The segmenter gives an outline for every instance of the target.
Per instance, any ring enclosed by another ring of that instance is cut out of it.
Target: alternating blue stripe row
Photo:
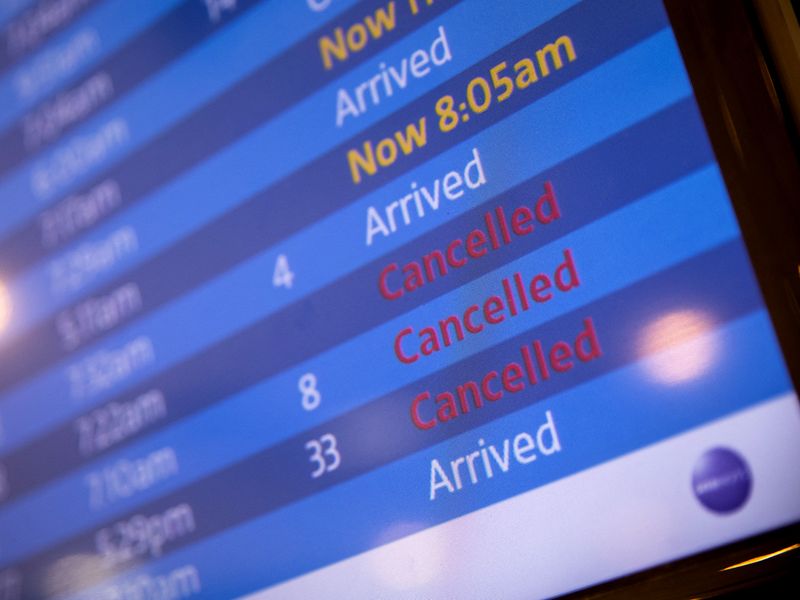
[[[122,114],[115,107],[107,111],[117,118],[96,118],[81,128],[83,135],[75,134],[34,163],[15,172],[5,183],[0,195],[12,192],[24,198],[36,199],[39,207],[60,197],[109,167],[117,165],[103,177],[114,177],[125,191],[123,204],[131,203],[186,169],[190,168],[268,119],[292,106],[339,75],[342,69],[322,71],[317,35],[313,34],[288,52],[281,54],[285,42],[299,39],[326,23],[304,5],[298,2],[292,11],[280,11],[281,5],[268,5],[269,13],[280,18],[279,22],[273,19],[258,32],[249,31],[253,46],[245,48],[243,58],[238,58],[239,40],[229,40],[220,56],[205,57],[216,67],[207,73],[208,65],[192,61],[190,71],[174,74],[187,90],[200,94],[200,102],[195,103],[190,95],[174,94],[176,80],[161,76],[151,90],[164,105],[154,112],[151,97],[137,96],[139,106],[124,103]],[[342,67],[351,68],[448,9],[460,0],[449,0],[435,5],[414,20],[398,8],[395,27],[350,58]],[[93,161],[65,170],[61,168],[63,151],[86,139],[98,139],[105,144],[106,153]],[[354,0],[346,0],[328,14],[347,20],[343,26],[384,3],[380,0],[356,5]],[[262,57],[272,58],[281,55],[216,97],[223,90],[210,80],[218,69],[223,86],[234,81],[225,70],[230,70],[234,76],[243,76],[263,61]],[[23,205],[4,217],[4,226],[17,225],[37,212],[35,206]],[[115,164],[135,150],[128,163]],[[159,138],[152,144],[141,146],[157,134]],[[271,32],[269,44],[264,42],[265,31]],[[280,94],[275,93],[275,81],[280,81]],[[351,8],[340,16],[336,10]]]
[[[765,310],[760,310],[714,331],[707,337],[711,344],[726,349],[725,360],[691,384],[683,386],[657,386],[644,379],[647,361],[638,362],[421,451],[331,489],[225,531],[82,592],[63,596],[60,600],[88,600],[108,595],[113,586],[135,585],[138,578],[165,576],[186,566],[194,567],[202,582],[202,592],[210,597],[237,597],[296,577],[571,475],[736,412],[790,389]],[[534,434],[546,421],[546,410],[551,412],[563,451],[549,456],[540,455],[531,465],[516,465],[488,482],[484,480],[455,494],[432,503],[429,498],[430,463],[434,458],[444,463],[477,450],[479,438],[502,447],[503,440],[523,432]],[[741,376],[756,371],[761,377]]]
[[[403,244],[382,257],[364,264],[364,253],[351,263],[352,272],[339,278],[344,268],[338,252],[315,257],[309,253],[299,265],[316,268],[320,276],[312,278],[322,287],[313,292],[314,303],[350,302],[348,298],[374,298],[379,272],[389,263],[405,264],[420,258],[421,250],[439,247],[448,240],[461,238],[484,220],[485,213],[491,206],[503,208],[509,216],[519,205],[528,205],[542,194],[544,181],[551,181],[567,217],[478,261],[473,261],[441,280],[399,301],[382,304],[386,320],[526,254],[714,161],[709,147],[696,141],[703,129],[692,101],[687,100],[629,129],[506,191],[506,180],[496,183],[492,175],[501,165],[484,155],[485,165],[492,179],[476,198],[465,199],[465,206],[475,206],[439,226],[440,219],[431,219],[421,236],[397,238],[391,245]],[[186,315],[196,315],[204,323],[223,299],[238,324],[265,309],[261,295],[243,295],[237,291],[249,287],[252,280],[267,279],[277,256],[271,252],[262,265],[259,257],[210,287],[205,287],[127,330],[125,341],[163,328],[185,342],[186,329],[174,330],[175,323],[183,323]],[[90,460],[81,453],[82,438],[71,422],[66,422],[2,458],[10,486],[6,498],[19,496]],[[217,398],[181,393],[181,375],[171,376],[168,371],[152,385],[159,385],[168,407],[168,414],[138,433],[143,434],[202,409]],[[312,367],[306,361],[251,392],[246,397],[290,397],[295,394],[299,378]],[[329,354],[323,376],[329,386],[347,382],[327,375],[335,373],[337,360],[348,360],[333,350],[310,360],[322,369],[322,359]],[[636,177],[620,174],[610,166],[626,162]],[[298,238],[296,248],[307,250],[313,239]],[[488,199],[489,206],[476,201],[501,188],[502,194]],[[682,157],[682,161],[662,161],[664,153]],[[316,230],[321,240],[331,238],[322,229],[324,222]],[[601,184],[604,198],[602,203],[593,200]],[[346,397],[345,389],[332,388],[333,395]],[[110,402],[125,402],[126,394]],[[214,335],[203,327],[202,337]],[[173,384],[164,386],[164,376]],[[300,294],[309,287],[303,283]],[[287,294],[286,303],[295,296]],[[223,329],[231,325],[219,322]],[[201,351],[196,360],[203,361]],[[327,225],[336,227],[332,219]]]
[[[0,26],[6,26],[8,22],[19,16],[23,11],[25,9],[38,0],[0,0]]]
[[[191,344],[185,330],[180,336],[164,337],[154,344],[159,361],[128,376],[122,383],[74,402],[64,401],[71,396],[67,367],[101,349],[111,349],[119,342],[133,339],[133,331],[159,336],[162,325],[149,326],[147,321],[115,337],[115,344],[106,342],[94,349],[83,351],[3,395],[2,405],[8,433],[5,448],[13,448],[78,412],[132,386],[206,346],[320,287],[373,258],[363,247],[366,207],[403,196],[409,181],[428,182],[471,159],[471,147],[483,148],[491,178],[499,188],[486,188],[484,199],[588,147],[673,103],[688,94],[686,80],[670,75],[668,57],[675,55],[672,39],[666,34],[659,34],[542,100],[416,170],[411,176],[365,198],[321,224],[326,231],[313,226],[288,246],[280,245],[210,284],[208,293],[201,288],[187,299],[188,304],[177,304],[155,319],[175,319],[184,324],[186,314],[194,314],[207,324],[195,330],[198,337]],[[277,256],[281,252],[307,268],[297,271],[297,281],[291,290],[269,288]],[[438,214],[418,222],[408,233],[415,236],[470,207],[468,203],[454,203]],[[190,309],[196,296],[202,302],[195,306],[212,307],[239,299],[249,303],[246,309],[227,312],[224,320],[208,320],[208,308]],[[630,104],[620,101],[614,91],[634,77],[640,78],[649,73],[640,96],[629,95]],[[328,271],[320,269],[319,243],[326,239],[335,240],[325,252],[330,261]],[[575,116],[569,124],[543,118],[552,112],[567,109]],[[207,253],[198,253],[194,260],[221,250],[218,239],[210,239]],[[264,290],[255,297],[242,296],[240,290],[254,288]],[[559,145],[545,145],[532,141],[542,139],[563,140]],[[153,271],[159,285],[165,286],[163,270]],[[390,246],[376,243],[373,252],[389,250]],[[569,131],[580,131],[572,140],[566,137]],[[673,61],[672,73],[681,66]],[[601,120],[595,119],[598,112],[606,116]],[[399,235],[396,243],[410,238]],[[585,127],[574,128],[581,119]],[[647,65],[660,65],[659,72]],[[588,104],[587,98],[597,98]]]
[[[135,35],[155,22],[158,18],[180,2],[188,0],[108,0],[92,10],[65,30],[51,39],[47,44],[17,67],[0,78],[0,129],[4,129],[37,102],[59,87],[68,84]]]
[[[392,174],[354,187],[346,170],[344,146],[328,148],[346,137],[328,120],[328,130],[309,127],[304,118],[316,113],[306,104],[256,133],[174,183],[101,228],[82,243],[103,247],[123,235],[137,240],[107,268],[86,277],[77,290],[52,291],[53,272],[77,251],[75,247],[25,276],[11,287],[14,304],[20,306],[6,334],[9,348],[13,339],[15,351],[3,363],[0,387],[21,379],[43,360],[63,354],[59,344],[45,341],[56,339],[53,321],[40,323],[40,329],[28,332],[28,342],[14,337],[57,308],[104,283],[106,294],[131,279],[148,292],[145,310],[151,310],[211,278],[368,192],[380,187]],[[659,109],[689,93],[689,86],[678,59],[673,55],[674,41],[666,31],[649,46],[663,73],[642,73],[634,57],[614,72],[622,86],[631,76],[655,79],[641,98],[643,106]],[[403,172],[489,126],[537,98],[520,94],[518,101],[510,100],[490,118],[469,129],[441,135],[431,131],[431,146],[412,163],[404,165]],[[587,45],[583,63],[577,62],[557,75],[569,81],[607,57],[595,40],[581,38]],[[437,95],[448,88],[456,92],[470,74],[486,68],[483,63],[442,88],[430,92],[408,108],[410,115],[421,109],[432,113]],[[615,98],[598,99],[628,125],[644,115],[636,109],[625,115]],[[613,132],[616,125],[611,117],[606,121],[591,120],[586,134],[605,131],[595,141]],[[581,106],[584,97],[578,89],[554,100],[545,99],[542,108],[561,102]],[[394,115],[367,131],[372,138],[399,124]],[[409,180],[401,180],[401,185],[384,189],[384,202],[396,192],[398,198],[408,193]],[[554,22],[539,38],[550,39],[554,30],[560,33],[577,15],[563,15],[573,17],[565,24]],[[555,76],[542,82],[544,95],[565,81]],[[626,33],[636,39],[655,23],[641,24]],[[362,209],[355,224],[354,236],[364,236],[364,217]],[[329,150],[310,165],[300,167],[316,149]],[[522,125],[536,137],[538,123],[547,119],[533,114],[538,120]],[[183,278],[166,281],[158,274],[172,270],[183,273]],[[182,265],[202,259],[204,268],[186,272]],[[224,174],[244,171],[255,175],[231,179]],[[164,211],[182,215],[180,222],[163,218]],[[27,344],[37,348],[36,357],[25,351]],[[514,47],[536,43],[525,38]],[[468,32],[475,19],[464,19]],[[284,139],[294,139],[298,143],[286,146]],[[589,79],[601,87],[603,80]],[[334,106],[334,93],[330,95],[330,106]],[[117,274],[117,283],[108,283]],[[230,238],[231,244],[219,243]]]
[[[688,309],[702,315],[707,333],[757,309],[761,301],[749,275],[746,253],[738,239],[659,273],[520,334],[518,329],[503,343],[463,359],[451,366],[295,436],[157,500],[137,507],[134,514],[155,515],[183,502],[191,506],[197,526],[194,532],[171,543],[173,549],[315,494],[523,408],[526,404],[546,399],[634,362],[653,351],[633,343],[657,319]],[[434,394],[482,377],[492,369],[501,370],[513,361],[522,362],[520,347],[539,339],[548,348],[562,339],[575,344],[576,336],[587,330],[588,319],[593,323],[596,351],[587,363],[574,358],[569,374],[551,374],[548,379],[527,380],[522,390],[485,404],[429,431],[418,430],[409,419],[409,406],[414,396],[427,389]],[[753,362],[768,379],[744,377],[734,369],[740,362],[722,353],[699,378],[706,386],[693,381],[683,389],[704,389],[725,377],[738,381],[741,392],[720,405],[708,403],[660,423],[682,431],[689,417],[702,421],[749,404],[790,386],[770,330],[765,330],[758,345],[762,358]],[[38,581],[63,557],[94,552],[96,538],[91,530],[16,566],[27,580]],[[342,458],[340,466],[320,477],[314,477],[306,442],[332,434]],[[635,448],[650,442],[646,437],[659,427],[652,425],[623,437]],[[359,381],[363,372],[376,364],[366,357],[356,372],[349,374],[351,383]],[[203,456],[177,453],[179,463],[200,464]],[[270,417],[267,399],[263,418],[279,431],[283,424]],[[696,282],[700,278],[708,282],[708,288],[698,292]],[[216,423],[213,432],[227,431],[230,424]],[[751,394],[752,388],[768,388],[768,394]],[[227,503],[219,504],[219,490],[224,490]],[[243,426],[237,420],[230,430],[232,435]],[[211,451],[207,444],[200,444],[195,452]],[[195,427],[192,440],[197,445],[200,429]],[[616,448],[605,441],[606,456]],[[65,520],[47,519],[51,528]],[[44,530],[41,516],[36,525]],[[118,568],[136,564],[131,560]]]
[[[82,130],[82,135],[67,137],[82,124],[133,89],[162,68],[193,47],[202,44],[205,39],[224,29],[262,1],[258,0],[237,0],[236,5],[223,12],[217,20],[210,18],[208,6],[202,2],[184,2],[159,19],[157,23],[130,39],[120,48],[99,62],[89,73],[31,109],[26,115],[0,134],[0,176],[7,178],[10,172],[57,142],[63,142],[58,148],[76,148],[80,140],[96,139],[97,129]],[[43,164],[29,172],[32,178],[27,186],[39,200],[37,210],[42,208],[41,199],[56,195],[62,181],[71,177],[50,175],[47,179],[41,176]],[[10,275],[9,265],[16,271],[22,267],[13,259],[25,248],[17,248],[19,242],[18,235],[6,238],[0,252],[3,256],[0,269]],[[145,109],[151,117],[157,114],[161,98],[153,97]],[[53,169],[53,156],[50,154],[49,169]],[[187,94],[172,94],[183,99]],[[10,257],[6,246],[15,252]],[[214,63],[213,59],[207,61],[206,66]]]
[[[29,523],[12,547],[0,554],[0,560],[11,560],[127,510],[222,467],[308,427],[319,419],[331,418],[424,377],[435,377],[440,370],[516,337],[519,332],[544,324],[612,294],[620,294],[641,279],[656,277],[658,273],[737,236],[736,228],[717,169],[709,167],[576,231],[406,313],[384,322],[385,304],[377,295],[352,297],[350,304],[341,301],[332,306],[305,306],[306,317],[286,318],[296,335],[287,338],[280,323],[262,325],[263,335],[241,338],[236,346],[229,345],[223,359],[211,355],[201,364],[192,365],[193,373],[224,373],[236,382],[249,379],[240,364],[291,362],[328,338],[364,331],[301,365],[315,374],[327,399],[324,409],[309,415],[298,402],[298,370],[281,374],[232,401],[229,408],[219,408],[115,453],[7,506],[0,513],[0,531],[17,531],[16,523]],[[408,325],[417,331],[494,294],[503,295],[502,279],[519,272],[529,282],[539,272],[552,272],[563,262],[565,249],[572,252],[581,286],[499,324],[411,365],[402,365],[393,352],[395,336]],[[182,465],[180,473],[149,489],[90,511],[86,476],[122,460],[140,457],[165,446],[174,448]],[[701,260],[691,271],[692,276],[706,276],[717,281],[713,294],[753,284],[743,252],[737,244],[720,258]],[[277,416],[263,421],[254,434],[241,437],[241,443],[228,443],[206,447],[197,433],[222,424],[240,422],[254,407],[252,397],[271,405]],[[194,404],[203,404],[203,397],[215,394],[204,379],[192,384],[180,371],[166,387],[182,391],[168,397],[185,397]],[[704,301],[712,312],[718,303],[750,309],[758,303],[754,289],[729,300],[712,296]],[[631,290],[622,295],[630,317],[636,316],[636,294]],[[704,273],[722,259],[732,261],[726,273]],[[406,422],[412,396],[396,396]],[[677,291],[673,290],[660,303],[678,302]],[[197,315],[183,315],[187,323],[203,323]],[[666,290],[666,282],[647,284]],[[653,311],[652,299],[640,305]],[[190,328],[184,328],[183,338],[194,335]],[[703,206],[698,208],[697,198],[704,198]],[[604,253],[594,251],[602,242]],[[627,353],[618,360],[630,360]],[[678,289],[686,291],[686,281]],[[29,524],[36,514],[36,525]]]
[[[27,10],[21,10],[26,3],[21,1],[15,2],[6,2],[7,8],[0,7],[0,26],[5,26],[0,35],[0,72],[4,71],[19,62],[42,46],[49,39],[67,27],[84,13],[103,0],[81,0],[77,2],[70,0],[39,0],[33,5],[29,6]],[[3,23],[8,10],[20,10],[8,17],[8,23]]]

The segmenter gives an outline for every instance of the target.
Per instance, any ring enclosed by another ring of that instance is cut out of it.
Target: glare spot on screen
[[[425,528],[419,524],[407,523],[397,523],[386,529],[380,537],[379,543],[400,538],[405,538],[396,543],[387,545],[374,555],[372,565],[374,574],[381,583],[391,589],[410,592],[416,588],[422,588],[432,582],[439,573],[439,565],[443,559],[445,551],[445,540],[437,536],[428,535],[420,537],[405,537],[408,534]],[[421,540],[416,544],[413,540]]]
[[[115,571],[107,566],[99,555],[87,554],[75,554],[66,556],[58,560],[51,565],[43,582],[44,590],[48,597],[62,595],[75,590],[96,585],[104,579],[116,575]]]
[[[12,303],[10,295],[6,286],[1,280],[0,282],[0,334],[2,334],[7,328],[10,321],[12,310]]]
[[[645,326],[640,340],[639,354],[644,360],[644,366],[649,376],[662,384],[671,385],[680,384],[700,377],[708,371],[715,361],[718,350],[716,341],[711,334],[714,327],[714,320],[705,312],[694,309],[684,309],[667,313],[657,318]]]

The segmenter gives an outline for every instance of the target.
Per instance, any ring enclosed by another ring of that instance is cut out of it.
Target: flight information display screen
[[[0,600],[376,597],[470,598],[551,596],[591,586],[800,520],[800,409],[664,7],[656,0],[0,0]]]

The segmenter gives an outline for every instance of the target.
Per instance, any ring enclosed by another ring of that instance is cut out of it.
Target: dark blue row
[[[32,115],[59,96],[67,95],[83,86],[89,79],[101,73],[110,79],[113,86],[113,95],[77,121],[64,128],[57,136],[35,148],[26,148],[23,122],[19,121],[0,135],[0,176],[10,171],[84,121],[108,103],[130,91],[152,74],[203,41],[222,27],[236,19],[262,0],[238,0],[236,11],[223,11],[218,22],[211,22],[205,3],[192,0],[186,0],[101,63],[87,76],[67,90],[60,90],[42,102],[27,114]],[[31,228],[30,224],[18,231],[0,245],[0,266],[7,275],[26,266],[26,261],[16,259],[24,254],[20,241],[26,238],[22,234]],[[31,253],[27,260],[35,260],[37,253]],[[19,249],[9,254],[15,247]]]
[[[427,234],[356,271],[300,303],[264,320],[259,327],[264,333],[281,327],[278,323],[303,324],[303,329],[319,332],[290,355],[292,363],[303,360],[462,285],[607,214],[713,161],[711,149],[704,142],[702,126],[693,101],[688,99],[533,178]],[[385,265],[395,262],[402,265],[456,238],[464,238],[469,231],[482,225],[484,212],[499,205],[509,214],[520,204],[529,205],[542,194],[544,181],[552,181],[565,215],[557,222],[467,265],[430,285],[391,303],[383,300],[377,294],[377,277]],[[165,394],[168,416],[128,439],[127,443],[206,407],[278,371],[278,365],[272,366],[273,357],[260,363],[257,372],[243,373],[238,358],[281,340],[274,337],[260,341],[226,341],[125,394],[116,397],[102,406],[134,398],[140,393],[156,387]],[[5,457],[10,497],[17,497],[85,463],[88,459],[80,454],[77,431],[70,421]],[[227,373],[224,382],[218,382],[213,393],[201,393],[208,382],[194,381],[193,373]],[[308,314],[308,306],[327,307],[323,313]],[[335,318],[340,325],[330,328],[328,318]],[[596,201],[597,190],[602,190],[603,202]],[[623,173],[616,167],[622,163],[628,166]],[[663,156],[675,156],[674,160],[663,161]],[[153,290],[160,280],[152,280]],[[142,295],[148,298],[149,286]]]
[[[38,0],[10,0],[0,5],[0,27],[5,27],[13,20],[22,14],[26,10],[32,6]]]
[[[207,537],[371,471],[593,379],[644,358],[634,342],[655,314],[668,313],[688,303],[712,316],[712,329],[757,309],[761,302],[756,286],[752,284],[749,261],[741,241],[735,240],[522,334],[384,396],[342,416],[252,456],[232,466],[138,508],[133,514],[155,515],[181,503],[190,503],[198,529],[164,548],[165,553]],[[548,348],[559,340],[572,342],[583,329],[587,318],[593,321],[602,356],[579,364],[568,373],[555,376],[493,402],[425,432],[415,427],[408,416],[411,400],[425,389],[434,394],[483,377],[489,370],[501,370],[509,362],[521,362],[520,349],[538,339]],[[66,556],[95,554],[95,530],[83,533],[18,565],[24,581],[45,583],[55,564]],[[306,443],[327,434],[334,434],[342,460],[340,468],[314,479]],[[25,598],[40,597],[40,590],[28,588]],[[76,590],[95,582],[83,582]],[[220,493],[227,501],[219,503]]]
[[[398,159],[391,169],[383,170],[356,186],[351,181],[345,153],[358,142],[345,143],[273,185],[139,267],[102,288],[97,295],[108,294],[126,282],[135,281],[142,292],[144,306],[139,315],[152,310],[314,222],[330,214],[389,181],[474,135],[594,68],[665,26],[664,12],[647,3],[625,0],[618,4],[630,17],[622,24],[606,10],[604,3],[596,0],[577,5],[407,106],[401,113],[383,120],[358,138],[378,141],[425,114],[428,119],[428,146]],[[439,131],[434,107],[437,99],[448,92],[462,98],[468,82],[477,75],[485,76],[497,62],[528,56],[535,49],[554,40],[568,31],[580,58],[523,92],[512,95],[505,103],[445,134]],[[203,109],[163,137],[163,144],[150,147],[156,155],[145,169],[135,158],[121,165],[127,181],[122,190],[155,184],[161,171],[170,171],[177,155],[188,156],[206,143],[199,138],[220,136],[196,119],[208,112]],[[58,340],[54,319],[50,319],[0,354],[0,390],[9,387],[66,355]],[[254,90],[240,90],[241,95],[225,95],[219,102],[228,100],[239,106],[229,114],[250,113],[269,102],[253,102],[252,98],[281,99],[284,94],[253,94]],[[302,44],[269,68],[277,70],[299,67],[294,61],[318,50]],[[290,69],[280,78],[272,69],[264,81],[247,80],[243,85],[250,87],[276,81],[293,81]],[[193,128],[186,138],[172,135],[189,123]],[[176,153],[160,156],[161,151]],[[207,109],[217,106],[215,101]]]
[[[346,26],[360,19],[372,9],[386,4],[380,0],[371,0],[357,5],[256,71],[99,176],[82,189],[87,192],[106,179],[114,179],[121,191],[122,198],[116,210],[129,206],[262,123],[294,105],[305,97],[373,56],[401,37],[441,14],[460,0],[442,0],[412,19],[401,17],[402,11],[398,10],[397,25],[391,33],[369,43],[361,52],[354,54],[340,67],[327,71],[323,69],[319,54],[318,38],[338,26]],[[137,49],[150,59],[124,51],[119,63],[122,72],[144,70],[155,61],[163,61],[175,36],[172,59],[213,31],[216,26],[210,24],[203,2],[190,1],[169,15],[170,22],[154,31]],[[36,219],[32,219],[16,230],[0,244],[0,268],[5,273],[15,273],[45,256]],[[22,129],[15,129],[5,158],[2,148],[7,145],[7,140],[0,140],[0,166],[16,159]],[[119,84],[130,81],[129,89],[139,81],[126,75]],[[247,0],[248,7],[259,0]]]
[[[33,5],[24,9],[10,19],[0,35],[0,75],[21,60],[36,50],[56,34],[70,25],[83,14],[102,0],[87,0],[76,6],[71,14],[65,19],[52,28],[39,35],[30,43],[21,44],[14,41],[17,36],[13,33],[11,29],[30,28],[36,14],[47,10],[62,0],[40,0]]]

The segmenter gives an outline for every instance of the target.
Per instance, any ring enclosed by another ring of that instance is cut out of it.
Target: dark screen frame
[[[735,210],[756,274],[796,388],[800,389],[800,136],[791,115],[774,60],[770,53],[752,0],[665,0],[665,5],[695,92],[699,106]]]
[[[733,205],[767,307],[796,390],[800,388],[800,130],[794,121],[775,60],[758,17],[757,0],[663,0],[695,93],[701,113]],[[800,524],[794,524],[571,594],[567,598],[744,598],[755,592],[783,597],[790,590],[800,593],[800,549],[741,568],[724,571],[728,566],[800,543]]]

